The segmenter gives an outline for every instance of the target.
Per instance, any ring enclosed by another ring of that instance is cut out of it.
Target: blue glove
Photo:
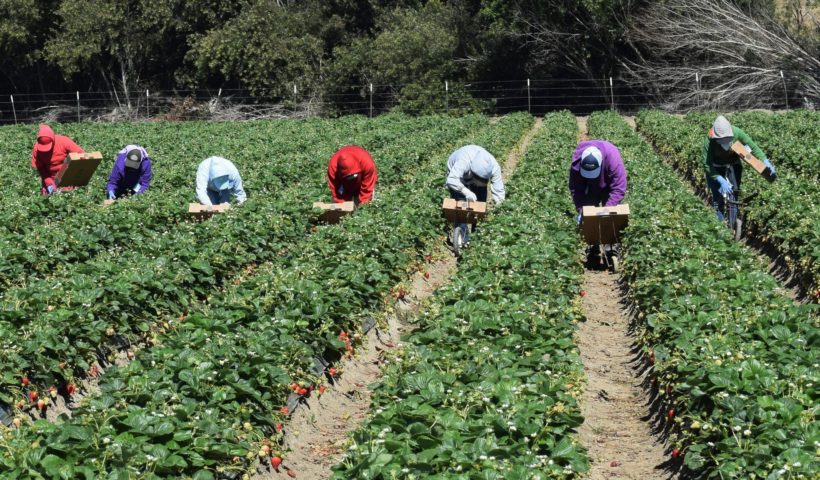
[[[108,199],[111,200],[115,200],[116,196],[114,191],[108,191]]]
[[[733,192],[733,188],[730,182],[722,176],[718,176],[717,179],[718,183],[720,184],[719,191],[722,195],[728,195]]]
[[[135,193],[139,193],[141,189],[141,184],[138,183],[133,189]]]
[[[47,191],[49,194],[53,194],[56,190],[56,189],[53,185],[49,185],[48,187],[47,185]]]
[[[580,225],[582,217],[583,216],[579,213],[576,217],[576,224],[579,225]]]
[[[764,165],[770,169],[772,174],[776,173],[775,167],[773,166],[769,160],[764,158],[763,161]]]

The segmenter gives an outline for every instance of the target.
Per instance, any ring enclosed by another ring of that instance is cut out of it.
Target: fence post
[[[531,113],[531,99],[530,84],[530,80],[528,77],[527,82],[527,86],[528,106],[528,113]]]
[[[150,100],[149,91],[150,90],[146,89],[146,117],[150,117],[150,106],[149,102]]]
[[[372,81],[369,85],[369,117],[372,118],[373,116],[373,86]]]
[[[610,90],[611,94],[611,107],[613,111],[615,110],[614,93],[613,81],[612,77],[609,77]]]
[[[695,71],[695,79],[696,83],[695,87],[696,93],[695,91],[696,106],[697,106],[699,110],[701,106],[700,89],[700,82],[699,73]]]
[[[77,121],[79,122],[81,121],[80,116],[80,98],[79,91],[76,91],[77,107]]]
[[[18,121],[17,123],[16,109],[15,107],[13,95],[10,95],[11,103],[14,117],[15,125],[17,125]]]
[[[445,109],[448,114],[449,112],[449,85],[447,80],[445,80]]]
[[[789,105],[788,98],[787,88],[784,75],[782,70],[780,70],[780,74],[782,81],[783,84],[785,101],[786,109],[787,110],[789,109]]]

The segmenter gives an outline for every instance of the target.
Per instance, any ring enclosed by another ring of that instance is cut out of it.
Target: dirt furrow
[[[323,395],[310,397],[305,405],[296,410],[285,427],[284,445],[287,452],[278,471],[272,470],[268,464],[254,476],[253,480],[269,480],[289,478],[286,471],[291,470],[299,477],[314,480],[327,479],[332,475],[331,467],[340,461],[349,435],[365,421],[369,413],[372,393],[368,386],[381,378],[381,369],[389,350],[404,347],[399,340],[401,335],[412,328],[406,320],[409,316],[416,315],[436,289],[445,284],[457,269],[457,262],[450,252],[442,244],[433,255],[435,260],[427,265],[428,279],[419,271],[410,280],[411,284],[403,301],[398,302],[394,311],[388,312],[386,327],[372,329],[354,357],[341,363],[342,374],[336,385],[327,389]],[[505,180],[509,178],[542,124],[542,119],[537,118],[533,126],[523,137],[507,157],[502,167],[502,175]]]

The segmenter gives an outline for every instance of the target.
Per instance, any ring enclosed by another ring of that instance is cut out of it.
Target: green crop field
[[[509,157],[519,161],[506,182],[508,200],[490,211],[457,264],[457,271],[408,317],[401,348],[390,349],[363,413],[327,469],[331,478],[583,479],[593,463],[578,436],[586,372],[578,347],[577,326],[583,321],[584,245],[576,230],[566,171],[580,133],[574,115],[560,111],[538,120],[523,112],[497,118],[401,115],[272,121],[54,125],[88,151],[102,151],[104,160],[89,186],[48,197],[40,196],[38,175],[29,165],[37,125],[0,127],[0,444],[0,479],[241,479],[266,474],[310,478],[287,468],[294,411],[344,380],[346,363],[365,349],[367,325],[394,312],[412,282],[448,254],[442,243],[448,228],[441,215],[447,157],[457,147],[472,143],[484,146],[504,165]],[[813,111],[736,113],[729,118],[759,142],[779,171],[771,185],[747,172],[744,180],[757,199],[744,211],[749,243],[737,243],[704,202],[700,148],[714,114],[692,114],[684,118],[644,110],[634,131],[616,113],[595,113],[588,119],[588,134],[619,146],[629,173],[630,224],[623,233],[620,281],[648,403],[646,415],[666,444],[668,472],[690,478],[816,479],[820,466],[818,338],[820,312],[820,115]],[[374,200],[337,225],[316,225],[312,201],[327,201],[326,163],[335,150],[352,143],[370,150],[380,173]],[[200,223],[187,217],[198,162],[215,154],[238,165],[249,201]],[[155,164],[150,192],[102,207],[114,153],[130,142],[145,146]],[[780,259],[800,292],[791,294],[762,258],[761,249]],[[314,403],[309,415],[322,418]]]

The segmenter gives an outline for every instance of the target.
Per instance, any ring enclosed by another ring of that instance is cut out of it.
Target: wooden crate
[[[585,206],[582,210],[581,232],[584,239],[589,245],[608,244],[612,244],[617,243],[621,232],[627,225],[630,209],[628,203],[611,207],[601,207]]]
[[[487,206],[486,202],[477,202],[459,201],[451,198],[447,198],[443,200],[442,208],[444,217],[448,222],[457,223],[474,223],[479,220],[481,220],[486,216]]]
[[[349,201],[341,203],[334,203],[314,202],[312,207],[322,210],[318,218],[319,221],[324,223],[333,224],[340,222],[342,218],[353,213],[356,207],[354,201]]]
[[[197,203],[190,203],[188,211],[189,215],[195,219],[200,220],[208,219],[215,214],[226,211],[230,208],[230,204],[223,204],[210,206]]]
[[[776,177],[772,171],[761,161],[754,156],[751,152],[748,152],[743,144],[739,142],[734,142],[731,147],[731,149],[756,171],[760,174],[767,180],[770,182],[774,181]]]
[[[92,152],[88,153],[70,153],[66,159],[62,167],[55,177],[55,182],[58,187],[75,187],[87,185],[102,160],[102,156],[100,152]]]

